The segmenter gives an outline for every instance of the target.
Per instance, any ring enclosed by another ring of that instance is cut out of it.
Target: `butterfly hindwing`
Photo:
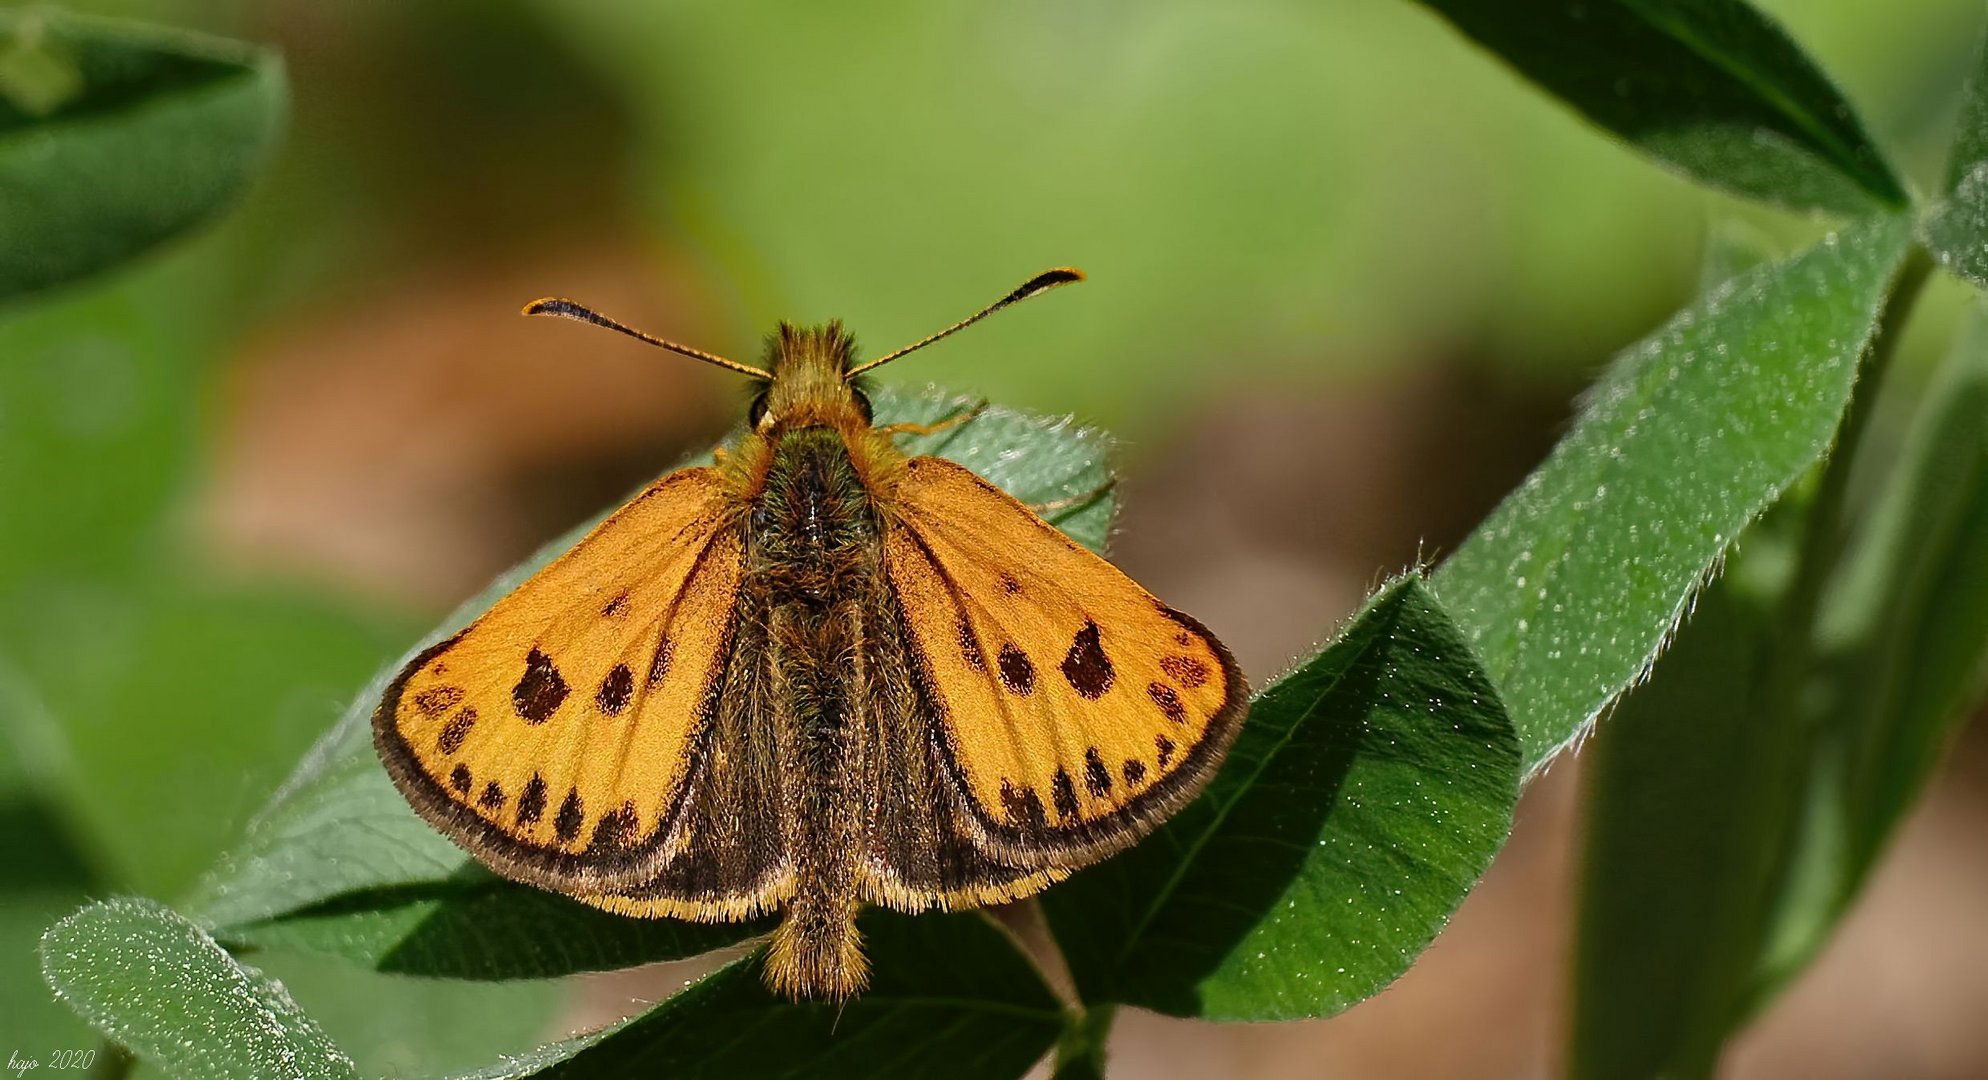
[[[681,842],[680,822],[693,778],[698,735],[712,715],[732,639],[743,547],[734,501],[716,472],[688,468],[656,482],[458,634],[421,653],[394,679],[374,717],[375,740],[391,776],[416,809],[487,863],[511,876],[565,892],[594,890],[650,876]]]
[[[868,607],[857,668],[868,692],[860,719],[866,755],[860,788],[869,793],[863,861],[866,900],[910,913],[933,907],[962,908],[1002,902],[1029,895],[1065,876],[1062,870],[1011,866],[999,861],[986,848],[937,745],[932,709],[918,682],[916,659],[908,642],[905,623],[886,583]]]
[[[937,734],[936,747],[991,855],[1016,867],[1080,866],[1132,843],[1200,789],[1232,740],[1246,709],[1247,689],[1230,655],[1199,623],[1165,606],[1103,559],[1075,543],[1006,494],[959,465],[930,457],[910,460],[888,504],[885,546],[888,571]]]
[[[586,903],[625,915],[729,921],[769,911],[793,893],[792,853],[787,843],[787,810],[780,733],[782,703],[776,690],[766,597],[749,588],[741,593],[732,646],[714,715],[692,749],[696,767],[675,853],[653,877],[600,894],[579,896]]]

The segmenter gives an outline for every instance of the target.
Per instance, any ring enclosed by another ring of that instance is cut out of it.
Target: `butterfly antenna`
[[[1002,298],[976,313],[938,332],[879,358],[860,365],[847,372],[845,377],[851,377],[899,358],[951,335],[1009,306],[1059,286],[1084,280],[1085,276],[1081,271],[1066,267],[1060,267],[1038,274]]]
[[[770,380],[771,374],[761,369],[694,348],[656,337],[630,327],[571,300],[560,298],[542,298],[525,305],[522,313],[529,316],[557,316],[587,323],[613,330],[648,344],[739,373]]]

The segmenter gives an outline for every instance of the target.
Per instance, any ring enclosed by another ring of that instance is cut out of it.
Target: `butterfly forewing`
[[[919,668],[941,751],[991,849],[1003,861],[1016,866],[1079,865],[1131,843],[1199,789],[1230,742],[1245,708],[1246,688],[1229,655],[1198,623],[1168,608],[1104,560],[1075,543],[1004,493],[960,466],[933,457],[910,460],[891,500],[885,559]]]
[[[375,716],[376,741],[396,783],[420,812],[486,861],[513,876],[567,890],[608,887],[652,874],[677,845],[697,732],[711,717],[731,639],[742,564],[742,541],[732,502],[715,472],[690,468],[658,481],[460,633],[419,655],[397,676]]]

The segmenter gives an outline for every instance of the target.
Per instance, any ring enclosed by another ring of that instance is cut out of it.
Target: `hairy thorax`
[[[839,431],[817,426],[785,433],[771,441],[767,473],[757,499],[752,502],[747,579],[767,591],[773,605],[792,603],[821,607],[860,597],[877,572],[879,517]]]

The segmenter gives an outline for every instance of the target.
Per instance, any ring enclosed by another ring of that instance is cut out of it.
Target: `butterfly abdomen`
[[[873,509],[839,434],[829,428],[808,428],[784,433],[775,447],[764,490],[754,510],[746,588],[762,591],[768,610],[768,646],[773,652],[773,693],[785,767],[782,778],[793,862],[794,890],[767,956],[767,980],[776,990],[798,997],[848,998],[860,990],[867,976],[854,919],[861,905],[856,854],[862,848],[866,796],[859,779],[867,742],[858,723],[867,692],[855,660],[862,652],[863,611],[880,572],[880,542]]]

